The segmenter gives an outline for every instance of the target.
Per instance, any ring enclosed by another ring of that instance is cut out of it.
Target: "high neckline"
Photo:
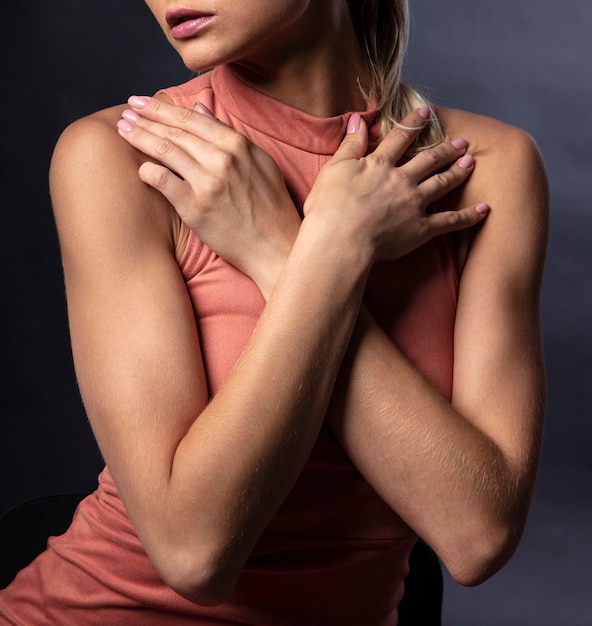
[[[228,113],[245,125],[276,140],[307,152],[328,156],[333,155],[341,143],[347,129],[347,124],[352,112],[330,117],[318,117],[293,107],[251,87],[239,78],[231,68],[226,65],[221,65],[212,70],[211,81],[212,88]],[[366,111],[358,111],[374,134],[378,113],[369,106]]]

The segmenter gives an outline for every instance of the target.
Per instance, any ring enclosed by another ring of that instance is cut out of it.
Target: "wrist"
[[[266,265],[260,276],[254,277],[253,279],[266,302],[268,301],[275,286],[282,272],[287,256],[283,257],[277,257]]]
[[[259,251],[260,252],[255,255],[257,266],[248,274],[257,285],[265,300],[268,301],[287,260],[290,255],[298,231],[296,229],[291,235],[287,233],[285,238],[282,241],[276,240],[272,243],[268,241]]]
[[[353,276],[365,276],[374,263],[374,252],[370,241],[366,241],[361,230],[346,220],[332,219],[325,213],[315,212],[304,217],[298,238],[305,249],[309,249],[310,254],[319,256],[322,260],[324,266],[333,265],[339,271],[346,272]]]

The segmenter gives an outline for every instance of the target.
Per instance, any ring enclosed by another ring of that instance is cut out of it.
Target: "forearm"
[[[181,532],[183,546],[192,546],[199,537],[213,537],[213,560],[232,559],[232,570],[244,558],[299,474],[317,436],[359,308],[367,270],[372,262],[398,259],[440,234],[472,226],[483,219],[488,207],[480,204],[453,212],[426,213],[427,206],[467,179],[474,165],[473,157],[459,158],[466,152],[466,142],[445,142],[398,167],[408,147],[426,123],[429,111],[424,107],[404,118],[409,132],[392,132],[367,158],[367,129],[359,116],[353,120],[348,134],[330,162],[321,171],[303,207],[305,217],[293,248],[250,343],[227,382],[198,418],[177,420],[188,427],[175,445],[165,486],[169,541],[173,545]],[[257,165],[260,155],[254,157],[243,137],[229,136],[221,168],[203,170],[203,142],[193,141],[217,122],[184,112],[182,134],[167,131],[168,106],[146,101],[141,113],[166,123],[159,134],[139,118],[136,126],[125,125],[121,134],[140,151],[161,161],[163,135],[169,148],[163,165],[149,164],[139,171],[143,181],[164,195],[182,218],[212,250],[250,276],[267,297],[276,277],[265,253],[267,241],[281,257],[295,233],[294,212],[278,212],[292,217],[276,229],[278,210],[286,207],[285,186],[277,185],[277,169]],[[269,197],[251,191],[271,187],[284,191]],[[202,176],[217,182],[203,186]]]
[[[238,572],[255,542],[299,475],[315,442],[326,411],[335,380],[357,316],[365,281],[367,263],[353,253],[349,254],[307,228],[306,221],[247,348],[221,389],[192,425],[176,449],[166,490],[167,500],[162,509],[169,512],[165,527],[170,536],[161,544],[167,546],[180,542],[187,547],[203,544],[204,538],[212,548],[211,561],[230,559],[228,563],[208,563],[212,570],[230,572],[229,579]]]
[[[118,136],[113,136],[110,114],[77,123],[62,137],[52,162],[52,194],[63,259],[73,352],[80,389],[92,428],[138,537],[162,578],[175,590],[197,602],[216,602],[230,591],[250,550],[301,472],[315,442],[360,305],[371,254],[359,253],[340,223],[325,217],[305,218],[264,311],[244,353],[214,398],[209,398],[192,304],[172,248],[173,216],[163,197],[134,177],[140,157],[131,150],[122,154]],[[254,234],[246,244],[233,240],[225,245],[257,258],[257,238]],[[88,168],[96,168],[93,178],[86,175]],[[227,229],[218,238],[225,241]]]
[[[522,465],[506,455],[498,443],[463,415],[428,382],[394,345],[366,310],[362,310],[337,382],[329,414],[330,423],[349,456],[382,498],[413,528],[428,541],[459,579],[470,579],[461,570],[467,564],[459,563],[459,555],[466,554],[467,560],[475,555],[477,561],[486,556],[496,561],[497,557],[478,554],[479,550],[496,550],[492,546],[514,546],[520,534],[528,505],[534,472],[526,476]],[[499,559],[508,558],[501,553]]]

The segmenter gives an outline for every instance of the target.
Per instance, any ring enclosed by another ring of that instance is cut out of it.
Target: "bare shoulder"
[[[174,247],[179,233],[179,223],[173,210],[162,196],[144,184],[139,178],[138,169],[147,158],[130,146],[119,136],[116,126],[126,105],[120,105],[97,112],[72,123],[62,133],[55,147],[50,166],[50,189],[53,207],[61,242],[80,233],[93,231],[99,234],[103,232],[115,239],[119,237],[120,241],[149,236],[160,237]],[[101,230],[102,223],[110,228]]]
[[[533,137],[525,130],[486,116],[454,109],[438,109],[438,114],[445,132],[451,138],[463,137],[469,142],[468,151],[476,160],[475,170],[468,183],[464,195],[471,198],[476,195],[480,196],[475,202],[494,202],[501,187],[506,187],[510,193],[517,193],[524,189],[528,189],[535,194],[546,196],[547,176],[543,158]]]
[[[121,105],[99,111],[76,121],[67,126],[61,134],[54,151],[52,159],[51,176],[53,181],[59,182],[61,177],[67,177],[77,166],[81,168],[88,166],[90,163],[99,168],[112,165],[124,166],[127,160],[129,166],[134,161],[132,150],[125,150],[125,143],[120,140],[116,131],[117,121],[125,107]]]
[[[128,146],[118,135],[116,125],[124,106],[117,106],[97,112],[72,123],[62,132],[53,152],[50,169],[50,189],[55,211],[59,214],[64,211],[83,211],[91,202],[95,210],[104,205],[106,211],[110,203],[101,201],[116,192],[119,196],[121,205],[125,205],[126,198],[142,193],[137,171],[142,161],[141,155]]]
[[[524,130],[491,117],[457,109],[438,108],[437,113],[446,134],[452,138],[462,136],[469,140],[469,151],[473,154],[495,155],[499,151],[507,152],[508,142],[512,148],[534,152],[538,154],[538,149],[533,138]]]
[[[489,258],[503,254],[508,258],[522,255],[522,261],[531,261],[540,269],[545,252],[548,233],[548,222],[549,200],[547,176],[543,158],[533,137],[524,130],[489,117],[454,109],[438,109],[438,115],[445,132],[451,139],[461,137],[469,141],[468,152],[475,157],[475,169],[465,185],[450,196],[451,203],[457,208],[484,202],[492,209],[483,224],[479,226],[480,247],[486,251],[483,256]]]

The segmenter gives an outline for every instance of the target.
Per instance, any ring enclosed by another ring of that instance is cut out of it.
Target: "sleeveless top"
[[[201,607],[183,599],[163,583],[142,548],[106,467],[99,477],[98,489],[80,504],[70,528],[63,536],[50,539],[48,549],[0,595],[0,624],[123,625],[199,624],[268,626],[394,626],[408,568],[407,558],[417,536],[378,496],[353,465],[325,424],[302,474],[254,548],[228,601],[217,607]],[[379,323],[405,355],[444,396],[450,399],[452,386],[453,333],[458,289],[458,273],[450,236],[439,237],[396,262],[376,264],[370,275],[364,300]],[[192,109],[200,101],[220,119],[268,152],[277,161],[292,197],[299,211],[318,173],[339,146],[346,131],[349,115],[318,119],[248,87],[227,66],[221,66],[180,86],[162,90],[178,104]],[[210,394],[215,394],[247,344],[265,303],[254,282],[216,255],[192,232],[179,264],[193,304]],[[376,120],[374,111],[361,113],[371,127]]]

